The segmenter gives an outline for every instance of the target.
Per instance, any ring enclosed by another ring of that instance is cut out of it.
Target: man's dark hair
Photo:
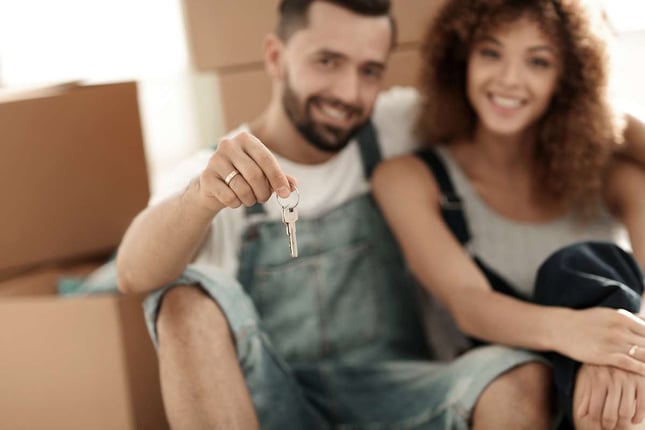
[[[309,7],[316,1],[324,1],[349,10],[360,15],[373,16],[389,16],[392,30],[392,47],[396,42],[396,27],[395,22],[390,12],[391,6],[391,0],[281,0],[279,8],[279,20],[276,33],[283,41],[287,41],[294,33],[308,25],[308,15]]]

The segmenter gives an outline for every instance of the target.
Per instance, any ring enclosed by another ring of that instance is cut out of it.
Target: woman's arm
[[[411,269],[425,288],[446,306],[463,332],[491,342],[536,350],[554,350],[578,361],[618,366],[645,375],[645,364],[635,360],[626,360],[625,353],[617,353],[615,339],[628,323],[624,324],[625,316],[607,308],[579,311],[558,307],[546,307],[524,302],[494,291],[478,268],[456,240],[442,219],[439,203],[439,190],[431,174],[419,159],[410,156],[385,162],[374,171],[373,192],[401,247]]]
[[[624,137],[625,143],[619,148],[619,153],[623,154],[640,165],[640,167],[645,169],[645,122],[636,116],[627,114],[626,117],[626,127],[624,133]]]
[[[645,268],[645,170],[635,163],[625,160],[617,160],[612,161],[605,183],[605,199],[610,210],[626,226],[634,256],[641,268]]]

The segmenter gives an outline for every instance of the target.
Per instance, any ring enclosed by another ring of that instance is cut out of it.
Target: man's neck
[[[307,141],[294,126],[287,116],[282,106],[272,103],[263,113],[249,124],[250,132],[259,139],[273,152],[293,162],[304,164],[318,164],[326,162],[336,154],[319,150]]]

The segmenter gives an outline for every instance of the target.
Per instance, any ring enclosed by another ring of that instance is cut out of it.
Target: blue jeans
[[[289,255],[284,226],[281,222],[259,222],[250,226],[244,234],[240,260],[240,271],[236,280],[211,266],[189,267],[181,279],[151,294],[144,303],[147,322],[153,339],[157,343],[155,323],[163,295],[174,284],[198,284],[223,310],[234,337],[240,362],[262,429],[467,429],[474,405],[484,388],[499,375],[520,364],[543,359],[529,352],[493,346],[472,350],[450,364],[432,362],[422,328],[416,288],[385,222],[369,196],[360,196],[321,216],[298,221],[299,258],[293,260]]]
[[[253,303],[237,281],[209,267],[190,267],[184,276],[171,285],[152,293],[146,300],[144,306],[148,326],[154,342],[158,345],[155,321],[163,295],[174,285],[199,284],[222,308],[231,328],[235,341],[240,364],[260,422],[263,429],[438,429],[468,429],[472,411],[483,390],[497,377],[516,366],[533,361],[547,361],[530,352],[498,346],[487,346],[473,349],[450,363],[441,363],[428,360],[394,360],[357,364],[345,364],[329,361],[287,363],[277,350],[266,332]]]

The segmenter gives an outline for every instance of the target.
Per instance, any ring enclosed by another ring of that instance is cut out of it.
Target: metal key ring
[[[281,197],[279,197],[277,193],[275,194],[278,204],[284,209],[292,209],[298,206],[300,200],[300,196],[299,191],[297,187],[293,187],[296,193],[297,199],[294,205],[289,205],[287,200],[287,204],[283,204],[283,201],[288,199],[284,199],[281,202]],[[292,192],[289,197],[294,193]]]

